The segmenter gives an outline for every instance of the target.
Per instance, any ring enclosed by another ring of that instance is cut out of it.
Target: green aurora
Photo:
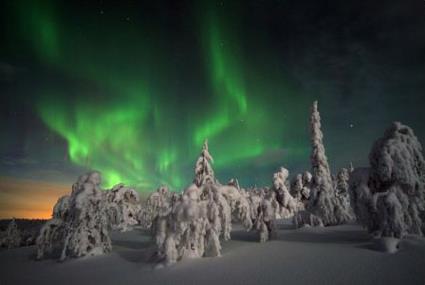
[[[94,169],[102,172],[104,189],[120,182],[136,188],[143,196],[165,183],[174,191],[181,191],[193,181],[195,164],[204,140],[208,139],[215,175],[222,184],[235,177],[243,187],[271,186],[273,174],[281,165],[290,171],[290,179],[310,168],[309,108],[318,99],[325,147],[332,174],[351,163],[356,167],[368,166],[368,154],[374,142],[394,120],[412,127],[423,146],[425,139],[425,95],[425,20],[422,2],[385,1],[381,2],[297,0],[178,0],[134,1],[96,0],[91,1],[13,0],[0,2],[0,169],[2,217],[48,218],[53,204],[59,196],[66,194],[79,175]]]
[[[88,168],[100,170],[103,174],[105,188],[121,182],[149,190],[161,184],[166,184],[176,190],[190,183],[192,175],[189,165],[195,161],[204,139],[208,139],[215,159],[215,168],[229,169],[261,156],[267,151],[277,150],[285,145],[283,135],[287,127],[277,114],[281,114],[278,105],[271,107],[264,89],[247,84],[254,81],[256,75],[245,71],[254,69],[243,57],[243,47],[232,27],[235,23],[224,22],[212,5],[203,7],[206,12],[202,17],[193,17],[194,25],[198,27],[200,56],[199,61],[203,66],[204,85],[200,93],[184,98],[177,98],[171,89],[163,87],[168,79],[176,75],[167,71],[168,50],[155,47],[164,45],[161,33],[154,35],[144,28],[144,24],[130,25],[126,21],[112,24],[106,20],[101,26],[86,21],[84,33],[77,25],[64,21],[54,1],[35,2],[29,1],[30,6],[16,5],[16,16],[21,37],[29,43],[36,57],[44,64],[70,78],[75,78],[89,82],[95,86],[89,91],[78,88],[65,91],[49,84],[37,91],[37,112],[47,126],[67,141],[69,158],[73,163]],[[307,155],[308,149],[305,144],[291,149],[297,155]],[[286,98],[295,97],[288,87],[282,85],[279,92]],[[197,19],[202,19],[203,23],[196,23]]]

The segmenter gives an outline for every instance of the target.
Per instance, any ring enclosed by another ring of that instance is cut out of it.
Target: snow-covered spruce
[[[294,179],[291,186],[290,191],[291,195],[293,196],[296,201],[297,205],[297,211],[301,211],[306,209],[307,205],[310,195],[310,190],[312,178],[312,175],[307,171],[306,171],[302,174],[298,174]]]
[[[264,242],[272,238],[275,233],[276,206],[277,208],[279,204],[276,199],[276,195],[274,191],[269,191],[268,193],[264,193],[263,199],[262,199],[259,207],[258,208],[258,213],[255,222],[255,228],[259,234],[259,238],[260,242]]]
[[[216,186],[220,192],[224,197],[229,205],[230,206],[233,219],[231,220],[242,223],[246,230],[250,230],[253,225],[251,217],[251,209],[250,204],[247,193],[243,189],[237,188],[230,183],[227,185],[222,185],[224,186],[216,185]]]
[[[217,188],[220,193],[224,196],[231,208],[233,221],[241,222],[248,231],[252,228],[252,220],[250,216],[251,210],[247,195],[240,187],[237,179],[231,179],[227,185],[221,185],[214,175],[214,172],[209,162],[213,162],[213,156],[209,153],[207,140],[205,140],[202,149],[201,154],[195,165],[195,174],[194,183],[198,188],[207,183],[212,184]]]
[[[303,187],[301,192],[302,196],[302,200],[304,203],[304,207],[306,202],[306,200],[307,202],[310,196],[312,180],[312,176],[310,172],[306,171],[303,174],[302,178],[303,180]]]
[[[213,162],[213,159],[209,152],[208,147],[208,142],[209,141],[205,140],[200,156],[197,160],[196,162],[195,169],[195,176],[194,183],[199,187],[205,183],[208,182],[216,183],[215,182],[214,172],[210,164],[211,163]]]
[[[177,198],[172,199],[175,193],[171,193],[166,186],[161,186],[155,191],[150,194],[143,206],[139,216],[139,220],[142,227],[146,229],[151,229],[153,227],[158,216],[161,216],[164,209],[168,210],[169,208],[171,209],[173,202]],[[152,230],[155,232],[155,229]]]
[[[302,192],[303,188],[303,183],[302,174],[297,174],[293,180],[291,184],[290,191],[290,193],[294,198],[297,202],[297,204],[302,204],[303,198]]]
[[[65,238],[66,232],[65,222],[59,218],[52,218],[45,223],[41,229],[39,234],[36,240],[36,246],[37,250],[36,257],[37,259],[52,258],[59,258],[61,254],[63,247],[63,239]]]
[[[380,245],[386,247],[386,251],[394,252],[396,244],[392,238],[399,239],[408,234],[424,235],[425,231],[425,163],[421,145],[411,128],[396,121],[385,133],[383,137],[375,142],[369,155],[370,169],[354,169],[350,182],[350,196],[357,219],[377,238],[384,238],[385,242],[377,240]]]
[[[173,207],[168,207],[169,211],[164,211],[156,220],[156,239],[158,250],[158,257],[167,264],[171,264],[183,258],[187,257],[220,256],[221,250],[220,237],[226,240],[230,238],[231,222],[231,210],[226,200],[219,190],[212,182],[203,184],[200,189],[194,184],[187,188]]]
[[[70,196],[69,195],[65,195],[61,197],[60,197],[57,202],[54,206],[53,209],[52,218],[56,218],[58,219],[65,220],[66,219],[69,212],[69,200]]]
[[[127,231],[131,229],[135,225],[139,223],[138,219],[140,215],[141,209],[141,204],[139,195],[134,189],[126,187],[122,183],[114,186],[110,191],[106,191],[106,210],[108,217],[109,223],[112,229],[116,229],[122,231]]]
[[[341,201],[337,198],[333,184],[323,142],[323,134],[321,130],[321,121],[318,109],[317,100],[313,104],[311,111],[310,123],[312,150],[311,158],[312,170],[312,182],[310,196],[310,200],[307,206],[307,211],[316,216],[324,226],[335,225],[345,223],[353,218],[349,210],[345,208]],[[299,221],[305,219],[298,219]]]
[[[0,239],[0,245],[1,247],[5,247],[9,249],[16,248],[20,246],[22,241],[22,235],[20,230],[19,230],[16,222],[13,218],[9,223],[6,230]]]
[[[109,226],[105,209],[105,193],[100,189],[101,178],[100,173],[95,171],[86,174],[79,177],[78,181],[72,186],[72,192],[69,198],[68,214],[64,215],[64,220],[60,217],[54,217],[45,224],[41,230],[36,242],[37,246],[37,258],[39,259],[48,257],[64,259],[68,257],[79,257],[89,255],[96,255],[105,253],[111,251],[111,241],[108,234],[108,230]],[[62,208],[59,204],[54,208]],[[57,203],[62,203],[61,198]]]
[[[196,163],[194,183],[181,194],[168,195],[168,191],[159,190],[148,199],[148,204],[153,214],[153,229],[160,259],[169,264],[186,257],[218,256],[222,253],[220,239],[229,240],[230,236],[232,219],[241,222],[248,230],[252,228],[253,224],[252,212],[248,193],[239,187],[237,180],[233,179],[226,185],[221,185],[215,177],[210,163],[214,160],[208,151],[208,144],[205,140],[201,154]]]
[[[279,209],[277,217],[280,218],[288,218],[292,217],[297,210],[297,201],[293,198],[288,189],[287,184],[287,179],[289,175],[289,171],[285,168],[281,167],[278,172],[274,173],[273,178],[273,186],[272,190],[274,191],[276,199],[279,204]]]
[[[248,199],[250,206],[250,213],[251,220],[255,222],[258,216],[259,216],[260,208],[262,201],[264,198],[264,191],[261,189],[255,188],[248,190]]]
[[[350,202],[349,191],[349,184],[350,172],[347,168],[342,168],[338,173],[336,177],[335,184],[335,193],[337,198],[341,204],[344,210],[345,211],[349,213],[350,217],[354,217],[354,213],[351,206]]]
[[[36,239],[37,255],[37,259],[40,259],[48,257],[58,258],[61,253],[63,245],[63,239],[65,235],[65,222],[68,218],[69,212],[69,202],[70,196],[66,195],[59,198],[57,202],[53,208],[52,218],[45,223],[41,229],[39,234]]]

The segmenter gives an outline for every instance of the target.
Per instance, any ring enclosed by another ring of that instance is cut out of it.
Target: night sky
[[[423,1],[325,1],[319,0],[245,1],[33,1],[0,1],[0,132],[0,217],[48,217],[58,196],[67,193],[78,175],[89,169],[100,170],[103,175],[105,188],[120,182],[136,187],[142,194],[151,191],[161,184],[167,184],[174,190],[180,190],[192,181],[194,164],[200,152],[203,140],[208,139],[216,174],[221,183],[237,176],[241,185],[269,185],[274,170],[282,164],[293,174],[310,169],[309,108],[314,100],[318,100],[327,155],[333,172],[348,165],[363,166],[368,165],[368,154],[372,144],[394,120],[412,126],[421,142],[425,142],[425,5]]]

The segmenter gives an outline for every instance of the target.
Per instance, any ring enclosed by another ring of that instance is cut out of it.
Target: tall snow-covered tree
[[[352,218],[350,214],[346,211],[337,197],[336,197],[331,174],[323,142],[323,134],[321,130],[321,118],[318,109],[318,104],[316,100],[313,104],[311,111],[310,124],[312,151],[311,156],[312,176],[313,176],[310,202],[308,206],[308,210],[322,220],[323,225],[334,225],[344,223]]]

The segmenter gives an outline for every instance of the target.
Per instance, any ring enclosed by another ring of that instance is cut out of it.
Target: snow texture
[[[264,199],[262,199],[261,203],[258,209],[258,215],[255,222],[255,228],[259,234],[259,238],[260,242],[264,242],[269,240],[275,236],[276,226],[275,227],[276,211],[276,206],[278,206],[275,195],[275,192],[271,191],[266,195]]]
[[[238,188],[231,183],[227,185],[221,186],[217,185],[221,194],[225,198],[231,209],[233,220],[237,222],[241,222],[248,231],[253,227],[251,216],[251,212],[250,203],[248,199],[248,196],[244,190]]]
[[[52,217],[58,219],[66,220],[64,219],[66,219],[69,212],[69,200],[70,196],[69,195],[65,195],[65,196],[60,197],[55,205],[54,205]]]
[[[139,223],[138,219],[140,215],[141,209],[141,204],[139,195],[134,189],[126,187],[122,184],[118,184],[110,190],[106,192],[106,211],[108,215],[109,223],[111,225],[112,229],[116,229],[122,231],[126,231],[131,230],[133,226]]]
[[[140,224],[146,229],[150,229],[154,225],[157,218],[162,215],[162,211],[167,211],[171,207],[172,201],[172,195],[166,186],[161,186],[154,192],[150,194],[145,204],[142,208],[141,212],[139,216]]]
[[[292,217],[298,208],[297,201],[293,198],[288,189],[287,184],[287,179],[289,175],[289,171],[285,168],[281,167],[278,172],[274,173],[273,178],[273,190],[275,194],[276,199],[279,204],[279,213],[277,218],[287,218]]]
[[[60,199],[55,207],[54,217],[44,225],[37,240],[37,259],[49,257],[56,258],[63,260],[69,257],[80,257],[88,255],[96,255],[105,253],[110,251],[112,247],[108,232],[109,228],[105,204],[105,193],[100,189],[101,178],[100,173],[94,171],[79,177],[78,181],[72,186],[72,192],[69,198],[68,205],[68,212],[65,216],[60,214],[66,198]]]
[[[296,201],[297,205],[297,211],[302,211],[306,209],[310,196],[310,192],[312,177],[311,173],[307,171],[306,171],[302,174],[298,174],[295,178],[292,184],[290,191],[291,195],[293,196]]]
[[[213,159],[208,150],[208,142],[209,141],[205,140],[200,156],[197,161],[195,167],[195,176],[194,183],[199,187],[202,185],[207,182],[211,182],[215,183],[216,181],[215,182],[214,172],[210,164],[211,163],[213,163]]]
[[[335,180],[335,193],[338,200],[344,212],[348,214],[350,216],[350,220],[354,220],[354,213],[350,203],[349,188],[349,184],[350,172],[347,168],[342,168],[338,173]]]
[[[375,241],[375,249],[376,249],[383,252],[390,253],[394,253],[398,251],[399,250],[400,240],[400,239],[392,237],[382,237],[380,238],[376,238]]]
[[[314,227],[295,229],[279,225],[276,238],[273,242],[261,243],[253,242],[256,238],[256,233],[247,231],[235,224],[232,233],[232,240],[226,242],[221,251],[222,257],[179,262],[172,267],[154,270],[151,257],[156,245],[150,241],[146,231],[137,227],[134,231],[111,233],[112,243],[121,245],[113,248],[113,253],[93,258],[57,264],[52,261],[34,262],[31,257],[35,247],[26,247],[10,250],[0,250],[0,278],[3,284],[24,284],[63,285],[74,284],[89,285],[93,284],[112,285],[120,284],[131,285],[187,285],[192,284],[215,285],[241,284],[246,285],[269,284],[303,284],[326,285],[333,284],[356,285],[374,285],[378,284],[393,285],[425,285],[425,238],[410,236],[400,241],[400,252],[389,257],[371,250],[366,245],[371,239],[359,225],[341,225],[333,227]]]
[[[208,150],[208,144],[205,140],[201,154],[195,165],[195,181],[180,194],[173,193],[171,196],[166,189],[162,188],[148,198],[147,208],[152,218],[152,230],[155,236],[158,258],[167,264],[171,264],[184,258],[193,258],[207,256],[221,256],[221,240],[231,240],[232,220],[241,222],[248,231],[253,227],[252,211],[249,196],[244,189],[240,188],[237,179],[231,179],[227,185],[222,185],[215,179],[213,170],[210,164],[213,160]]]
[[[312,150],[311,158],[312,170],[312,183],[310,196],[310,200],[308,204],[307,210],[321,220],[322,224],[325,226],[335,225],[345,223],[349,221],[353,218],[348,209],[343,204],[341,200],[337,198],[333,184],[323,142],[323,134],[321,130],[321,119],[319,114],[317,100],[313,104],[311,111],[310,123]]]
[[[231,223],[231,208],[217,186],[210,182],[199,187],[193,184],[186,189],[180,196],[173,207],[166,207],[155,220],[155,237],[157,248],[157,254],[159,259],[167,264],[171,264],[184,258],[194,258],[206,256],[221,256],[221,247],[220,238],[226,240],[230,239]]]
[[[377,237],[389,237],[398,239],[402,238],[407,234],[423,235],[425,231],[425,163],[422,151],[422,147],[411,128],[395,121],[382,137],[375,142],[369,156],[370,170],[354,170],[350,183],[351,199],[357,219],[361,223],[366,227],[370,233]]]

